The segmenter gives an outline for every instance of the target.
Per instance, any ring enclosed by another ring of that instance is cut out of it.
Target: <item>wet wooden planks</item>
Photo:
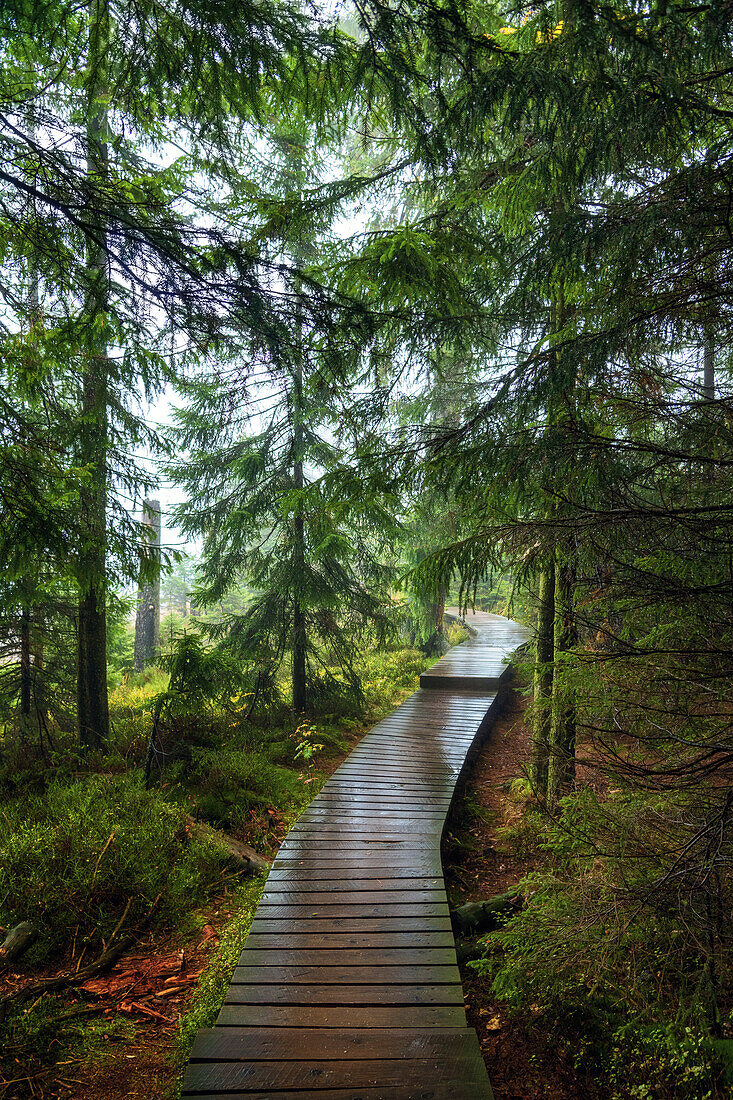
[[[492,1095],[474,1031],[467,1027],[440,859],[440,838],[455,786],[480,729],[486,725],[504,669],[503,661],[522,640],[521,628],[497,616],[474,616],[479,635],[451,652],[430,671],[432,679],[366,735],[293,826],[274,863],[216,1026],[198,1034],[184,1081],[182,1097],[215,1098],[353,1100],[486,1100]]]
[[[455,647],[435,665],[420,676],[421,688],[447,690],[454,688],[461,690],[467,679],[471,681],[474,690],[497,691],[507,673],[506,658],[527,640],[528,632],[523,626],[501,616],[479,614],[470,617],[477,634],[459,646]],[[451,608],[454,613],[458,613],[458,608]]]

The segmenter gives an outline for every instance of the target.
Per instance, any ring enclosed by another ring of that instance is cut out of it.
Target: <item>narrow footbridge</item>
[[[489,727],[506,659],[527,637],[524,628],[500,616],[477,613],[468,620],[477,633],[422,675],[420,689],[373,729],[359,743],[292,828],[275,861],[216,1026],[196,1036],[181,1096],[210,1100],[233,1097],[254,1100],[490,1100],[491,1091],[475,1032],[467,1026],[440,858],[440,839],[454,790],[472,746]]]

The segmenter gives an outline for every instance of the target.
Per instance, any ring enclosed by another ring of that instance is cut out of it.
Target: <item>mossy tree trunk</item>
[[[575,611],[576,563],[571,556],[570,560],[558,560],[555,568],[554,665],[551,697],[552,701],[550,727],[547,788],[547,800],[551,806],[574,785],[575,775],[576,728],[576,710],[573,690],[568,683],[568,669],[563,659],[574,647],[578,638]]]
[[[78,660],[77,681],[78,728],[81,745],[93,748],[103,747],[109,737],[109,715],[107,689],[106,570],[106,548],[108,401],[107,315],[109,287],[105,215],[99,210],[87,240],[87,265],[88,288],[86,307],[87,339],[87,361],[82,381],[80,447],[80,459],[88,475],[79,499],[82,534],[79,557]],[[90,0],[89,11],[87,162],[87,174],[98,184],[106,179],[108,166],[107,67],[110,27],[108,0]]]
[[[551,562],[541,573],[539,579],[537,632],[535,644],[534,689],[534,716],[532,734],[531,780],[534,789],[542,798],[547,795],[548,772],[553,678],[555,604],[555,564]]]

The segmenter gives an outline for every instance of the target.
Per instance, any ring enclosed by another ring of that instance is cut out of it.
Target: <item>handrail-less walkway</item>
[[[505,658],[526,638],[524,628],[502,617],[480,613],[468,618],[478,634],[452,650],[421,677],[421,688],[364,737],[293,826],[274,863],[216,1026],[196,1036],[181,1095],[207,1100],[236,1097],[263,1100],[490,1100],[491,1090],[474,1031],[467,1026],[440,858],[440,839],[451,799],[469,750],[490,721]]]

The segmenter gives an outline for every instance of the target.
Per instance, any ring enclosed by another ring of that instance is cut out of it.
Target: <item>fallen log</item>
[[[98,958],[75,972],[59,975],[26,985],[13,991],[0,999],[0,1021],[4,1018],[7,1009],[12,1005],[23,1003],[31,999],[37,1000],[47,993],[52,993],[79,986],[91,978],[111,968],[117,961],[138,939],[141,932],[147,925],[157,909],[161,897],[159,893],[135,933],[129,934],[120,939],[115,945],[111,947],[111,941],[118,933],[130,906],[129,902],[121,919],[114,931],[106,948]]]
[[[229,861],[235,869],[251,875],[256,875],[269,870],[269,863],[252,848],[245,843],[191,817],[187,817],[186,822],[187,831],[192,835],[215,840],[227,850]]]
[[[469,902],[451,911],[451,917],[454,933],[458,936],[476,935],[491,931],[503,924],[505,917],[513,911],[518,911],[522,906],[522,896],[518,891],[512,890],[480,902]]]
[[[22,921],[9,931],[0,947],[0,965],[12,963],[20,957],[35,941],[37,937],[37,930],[29,921]]]
[[[75,987],[111,967],[136,941],[136,936],[129,935],[123,938],[114,947],[110,948],[95,960],[74,974],[61,975],[24,986],[0,999],[0,1020],[4,1016],[5,1010],[11,1005],[17,1005],[32,999],[38,999],[46,993],[59,992],[67,988]]]

